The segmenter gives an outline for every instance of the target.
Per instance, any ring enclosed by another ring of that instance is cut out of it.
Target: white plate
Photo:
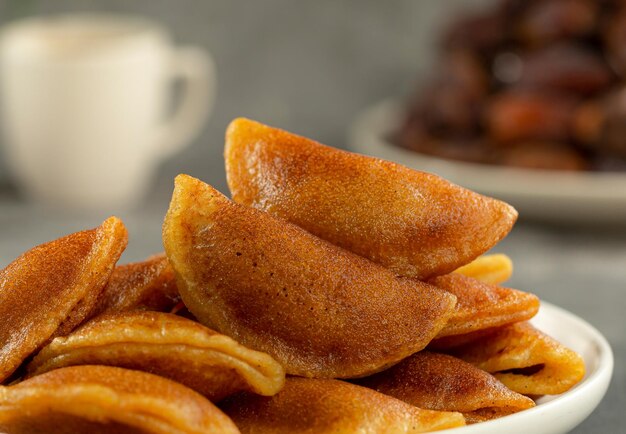
[[[538,328],[580,354],[584,359],[586,367],[586,375],[580,383],[569,391],[561,395],[541,397],[537,402],[537,407],[495,420],[472,425],[466,427],[441,431],[439,433],[470,434],[559,434],[566,433],[582,422],[598,405],[607,391],[613,369],[613,354],[608,342],[595,328],[580,318],[567,311],[543,301],[539,312],[531,322]]]
[[[571,173],[555,171],[523,169],[447,160],[422,154],[393,145],[388,140],[389,135],[397,129],[402,118],[401,105],[393,101],[385,101],[363,112],[354,122],[349,132],[349,144],[353,151],[397,162],[412,168],[435,173],[455,183],[476,191],[507,201],[516,207],[522,216],[557,221],[597,223],[601,222],[626,223],[626,173],[601,173],[597,172]]]

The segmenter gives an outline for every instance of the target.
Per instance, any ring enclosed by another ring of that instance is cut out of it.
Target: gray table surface
[[[506,253],[514,259],[515,270],[510,286],[537,293],[542,299],[558,305],[582,317],[598,328],[611,343],[615,356],[615,369],[608,394],[594,413],[572,433],[625,433],[623,414],[626,407],[626,319],[626,228],[590,228],[549,226],[521,221],[512,232],[495,250]],[[25,204],[10,193],[3,193],[0,188],[0,268],[4,266],[22,252],[37,244],[83,228],[93,227],[106,217],[106,213],[77,214]],[[165,185],[144,204],[136,209],[118,213],[129,229],[130,239],[123,261],[139,260],[162,249],[160,234],[163,216],[167,207],[170,188]]]

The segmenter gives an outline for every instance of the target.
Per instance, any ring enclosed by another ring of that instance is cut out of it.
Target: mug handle
[[[172,56],[170,78],[174,80],[180,80],[182,84],[182,89],[179,103],[171,117],[162,124],[157,132],[157,149],[163,159],[176,153],[188,146],[199,131],[212,109],[216,84],[216,74],[213,60],[207,52],[199,47],[189,46],[176,49]]]

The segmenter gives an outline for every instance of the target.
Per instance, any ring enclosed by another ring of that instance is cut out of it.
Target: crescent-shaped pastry
[[[209,401],[195,392],[175,382],[147,373],[106,366],[77,366],[55,370],[8,387],[0,387],[0,431],[10,434],[75,434],[79,433],[102,434],[200,434],[210,433],[235,434],[239,432],[231,420]]]
[[[494,285],[457,273],[453,273],[431,279],[428,282],[457,296],[457,303],[453,314],[446,325],[438,334],[437,338],[456,335],[461,335],[526,320],[532,318],[538,311],[540,303],[538,297],[532,294],[517,290]]]
[[[524,395],[548,395],[564,393],[580,381],[585,375],[585,365],[581,356],[526,322],[522,322],[502,327],[487,335],[453,350],[452,354],[492,374],[510,389]]]
[[[227,180],[234,201],[263,210],[287,220],[328,241],[383,265],[401,275],[421,279],[449,273],[487,251],[509,233],[517,217],[517,212],[508,204],[467,190],[432,174],[416,171],[395,163],[331,148],[309,139],[246,119],[241,118],[233,121],[227,129],[225,153]]]
[[[286,368],[287,373],[310,377],[343,378],[363,376],[380,370],[423,348],[443,327],[454,308],[455,297],[430,285],[415,280],[397,277],[393,272],[368,260],[318,238],[298,227],[261,211],[234,203],[208,185],[186,175],[179,175],[163,228],[163,241],[168,258],[177,274],[179,291],[186,305],[199,321],[231,337],[249,347],[270,354]]]
[[[98,302],[97,313],[116,312],[138,309],[143,309],[159,311],[170,311],[180,301],[173,271],[164,253],[150,257],[142,262],[121,265],[115,268]]]
[[[195,390],[215,402],[238,391],[249,391],[264,395],[274,395],[283,386],[285,375],[284,368],[268,355],[246,348],[228,337],[217,333],[191,320],[168,313],[140,311],[100,315],[68,336],[56,338],[38,354],[28,366],[29,375],[37,375],[57,368],[74,365],[108,365],[149,372],[174,380]]]
[[[385,371],[359,380],[357,383],[421,408],[442,411],[454,411],[462,413],[467,423],[476,423],[508,415],[535,406],[534,400],[510,390],[491,375],[460,359],[447,355],[424,351],[411,356]]]
[[[121,220],[112,216],[95,229],[75,233],[35,247],[21,255],[0,272],[0,383],[10,376],[28,356],[54,337],[68,334],[91,314],[97,301],[127,243],[127,232]]]
[[[424,410],[364,387],[333,379],[310,379],[293,377],[287,379],[284,389],[275,396],[268,398],[247,394],[235,396],[226,400],[222,408],[232,419],[243,434],[314,434],[329,434],[333,433],[350,434],[394,434],[431,432],[465,425],[463,416],[459,413]]]

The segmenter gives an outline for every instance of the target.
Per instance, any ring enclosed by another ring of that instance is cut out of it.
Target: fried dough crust
[[[288,378],[284,389],[275,396],[268,398],[251,395],[236,396],[227,400],[223,410],[235,421],[242,433],[269,434],[289,433],[296,434],[401,434],[430,432],[465,425],[463,416],[458,413],[423,410],[367,388],[337,380],[294,378]]]
[[[0,272],[0,383],[10,376],[26,358],[56,336],[66,335],[92,314],[98,299],[127,243],[127,231],[120,219],[111,216],[97,228],[75,233],[38,246],[24,253]]]
[[[581,356],[531,325],[528,321],[497,328],[494,332],[453,350],[452,354],[492,374],[510,389],[525,395],[548,395],[564,393],[578,383],[585,375],[585,365]]]
[[[422,351],[411,356],[387,370],[361,380],[357,383],[421,408],[442,411],[454,411],[462,413],[468,423],[474,423],[493,419],[511,414],[535,406],[533,400],[510,390],[491,375],[460,359],[447,355],[426,351]]]
[[[143,372],[105,366],[75,366],[55,370],[32,378],[12,386],[0,388],[0,429],[9,434],[74,434],[79,433],[102,434],[197,434],[212,433],[235,434],[239,432],[231,420],[205,398],[190,389],[170,380]]]
[[[164,223],[163,238],[167,256],[177,274],[179,291],[186,305],[199,321],[251,348],[268,353],[281,363],[289,374],[311,377],[342,378],[363,376],[380,370],[423,348],[442,329],[454,308],[455,296],[430,285],[411,279],[397,277],[392,271],[318,238],[296,226],[258,210],[234,203],[208,185],[186,175],[178,175],[171,205]]]
[[[225,159],[228,184],[234,201],[263,210],[287,220],[328,241],[383,265],[401,275],[421,279],[446,274],[471,261],[492,247],[508,234],[517,218],[517,211],[508,204],[470,191],[432,174],[413,170],[398,164],[329,147],[306,138],[243,118],[231,121],[226,134]]]
[[[140,311],[105,314],[89,322],[68,336],[57,338],[42,350],[28,366],[29,375],[36,375],[62,367],[76,365],[108,365],[149,372],[174,380],[195,390],[215,402],[236,392],[245,390],[264,395],[274,395],[283,386],[285,375],[283,367],[268,355],[242,346],[230,338],[215,332],[194,321],[168,313]]]

